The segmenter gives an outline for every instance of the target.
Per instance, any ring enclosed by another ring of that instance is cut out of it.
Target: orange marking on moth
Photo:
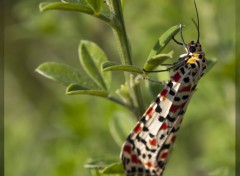
[[[196,56],[193,58],[193,57],[188,60],[187,63],[190,64],[195,63],[197,59],[195,58]]]
[[[160,157],[165,159],[167,157],[168,153],[169,152],[165,152],[161,155],[162,156]]]
[[[160,130],[164,130],[167,129],[167,124],[165,123],[164,122],[160,128]]]
[[[145,164],[149,167],[152,167],[153,166],[152,162],[148,161],[150,162],[148,162]]]
[[[155,139],[150,140],[152,139],[149,140],[150,145],[155,146],[157,145],[157,140]]]
[[[150,117],[151,117],[153,112],[153,108],[151,107],[147,110],[146,114]]]
[[[141,123],[138,123],[134,129],[134,132],[137,133],[138,133],[142,130]]]
[[[168,90],[167,89],[163,89],[160,94],[161,94],[161,97],[164,101],[168,92]]]

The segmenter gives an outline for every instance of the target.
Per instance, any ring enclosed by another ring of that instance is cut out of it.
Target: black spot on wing
[[[171,121],[169,122],[174,122],[175,120],[176,119],[168,114],[166,118],[167,118],[167,120]]]
[[[180,71],[182,74],[185,74],[185,69],[182,67],[181,66]]]
[[[175,94],[175,92],[171,89],[170,88],[169,94],[172,96],[176,95]]]
[[[160,102],[160,98],[158,96],[155,101],[156,104],[159,104]]]
[[[180,101],[182,99],[178,97],[174,97],[174,101]]]
[[[173,87],[173,84],[171,80],[170,80],[167,85],[170,89],[171,88]]]
[[[145,125],[142,130],[146,132],[149,131],[149,130]]]
[[[158,104],[156,108],[155,107],[155,112],[160,113],[162,110],[160,106]]]
[[[165,117],[161,116],[160,115],[158,119],[161,123],[162,122],[165,120]]]
[[[182,99],[185,100],[189,98],[189,95],[186,95],[182,96]]]
[[[186,83],[189,83],[190,80],[189,77],[186,77],[182,80]]]

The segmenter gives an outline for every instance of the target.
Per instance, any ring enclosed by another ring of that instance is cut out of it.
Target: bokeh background
[[[69,96],[65,95],[65,87],[46,79],[34,72],[35,68],[40,64],[47,61],[54,61],[68,64],[81,70],[78,58],[78,46],[81,39],[94,41],[106,52],[110,60],[117,61],[119,58],[111,29],[104,23],[90,16],[74,12],[54,11],[40,12],[38,6],[41,0],[18,0],[14,1],[5,1],[5,27],[5,86],[5,175],[10,176],[87,176],[91,174],[83,165],[91,158],[110,158],[119,162],[120,148],[114,141],[109,131],[109,121],[116,112],[124,112],[130,114],[127,110],[104,99],[85,95]],[[166,170],[165,175],[192,176],[235,176],[235,83],[234,79],[235,71],[235,53],[234,49],[235,24],[234,1],[214,0],[197,0],[201,26],[201,43],[208,59],[216,58],[218,62],[201,80],[197,90],[191,101]],[[156,0],[148,1],[144,0],[130,1],[126,0],[124,12],[126,27],[131,46],[134,65],[142,67],[154,43],[162,33],[172,26],[181,23],[186,25],[184,31],[185,41],[196,39],[196,30],[190,19],[196,16],[192,0]],[[114,81],[112,87],[112,92],[123,83],[123,76],[118,73],[113,73]],[[184,52],[182,48],[171,42],[167,49],[175,49],[175,57]],[[146,99],[146,105],[150,102]]]

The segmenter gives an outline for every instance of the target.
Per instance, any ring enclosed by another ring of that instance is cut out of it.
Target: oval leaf
[[[150,57],[144,65],[144,69],[148,71],[152,71],[153,70],[160,65],[165,61],[170,58],[172,58],[173,52],[172,50],[171,52],[170,52],[167,54],[160,54],[156,55],[151,58]]]
[[[102,174],[106,175],[111,174],[124,174],[125,172],[123,166],[121,162],[117,162],[119,163],[114,163],[108,166],[103,169]]]
[[[67,65],[59,63],[53,62],[46,62],[37,67],[36,72],[37,72],[45,77],[58,82],[66,86],[67,86],[70,84],[75,83],[81,85],[82,85],[82,87],[94,89],[101,89],[85,74],[81,73],[77,70]]]
[[[95,43],[87,41],[81,41],[79,48],[79,54],[80,62],[87,73],[98,85],[104,89],[106,89],[110,87],[111,81],[111,73],[103,73],[101,70],[101,64],[107,61],[107,58],[105,54]]]
[[[98,14],[100,10],[103,3],[103,0],[86,0],[86,1],[89,5],[95,12],[96,13]]]
[[[89,7],[82,5],[78,4],[74,4],[58,2],[53,2],[55,3],[42,3],[39,5],[40,11],[53,10],[65,10],[76,11],[85,13],[90,14],[94,14],[94,11]]]
[[[102,65],[102,70],[105,71],[124,71],[136,73],[141,74],[143,73],[142,69],[135,66],[129,65],[124,65],[114,62],[107,62]]]
[[[172,37],[176,35],[180,30],[180,26],[179,25],[175,25],[177,26],[174,26],[169,29],[163,34],[161,36],[155,44],[148,57],[148,59],[150,59],[154,57],[156,55],[160,54],[168,43],[170,42],[168,41],[172,40]]]
[[[109,126],[111,135],[120,148],[126,139],[131,130],[134,126],[136,122],[136,121],[133,120],[130,115],[122,112],[118,112],[116,113],[115,113],[110,121]]]
[[[66,90],[66,94],[70,95],[81,94],[85,94],[97,96],[108,98],[109,93],[107,91],[101,90],[91,90],[81,86],[81,85],[76,84],[72,84],[68,86]]]

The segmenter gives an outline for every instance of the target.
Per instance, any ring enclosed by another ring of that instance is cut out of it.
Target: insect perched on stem
[[[175,42],[183,46],[186,51],[187,52],[179,57],[178,61],[172,64],[162,64],[169,67],[165,70],[148,71],[144,70],[146,72],[160,72],[173,70],[173,74],[171,75],[170,79],[156,98],[150,105],[129,135],[123,145],[121,153],[121,157],[125,170],[127,176],[139,175],[162,176],[164,170],[166,165],[168,154],[174,143],[176,138],[176,134],[180,127],[185,111],[198,82],[204,73],[207,65],[206,59],[199,40],[200,36],[198,11],[195,0],[194,0],[194,4],[197,16],[197,23],[193,20],[198,32],[197,42],[192,41],[187,45],[184,41],[182,33],[182,27],[180,24],[180,32],[182,43],[178,42],[173,38]]]

